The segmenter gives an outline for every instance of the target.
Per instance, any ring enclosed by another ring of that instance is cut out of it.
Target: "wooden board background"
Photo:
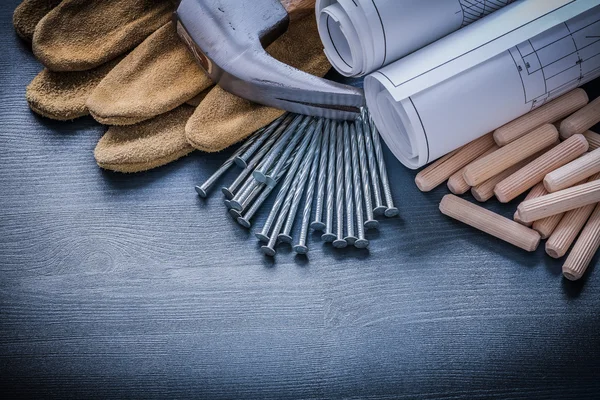
[[[192,188],[210,175],[230,153],[211,155],[197,153],[171,165],[147,173],[124,175],[101,171],[94,163],[93,150],[104,129],[88,118],[69,123],[55,123],[31,114],[24,99],[25,87],[41,68],[11,29],[11,14],[18,1],[6,0],[0,6],[0,383],[11,396],[67,398],[233,398],[462,399],[485,398],[527,399],[594,398],[600,397],[600,273],[594,266],[582,282],[570,283],[560,277],[561,262],[545,257],[542,248],[530,255],[441,216],[436,208],[445,188],[424,195],[413,186],[414,175],[387,154],[395,198],[401,210],[401,218],[384,221],[380,235],[372,235],[372,251],[337,251],[312,240],[309,258],[296,257],[284,247],[274,262],[261,254],[255,240],[226,215],[219,195],[202,202]],[[492,208],[511,216],[517,202],[504,207],[492,202]]]

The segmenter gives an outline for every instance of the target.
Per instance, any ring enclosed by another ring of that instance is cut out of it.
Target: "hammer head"
[[[176,14],[177,31],[192,53],[214,82],[233,94],[258,103],[301,114],[338,119],[355,119],[364,105],[364,94],[360,89],[319,78],[285,64],[271,57],[264,49],[286,31],[289,23],[288,13],[278,0],[182,0]]]

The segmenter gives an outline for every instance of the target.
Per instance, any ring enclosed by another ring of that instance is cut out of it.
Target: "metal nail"
[[[255,214],[269,196],[272,191],[275,187],[269,187],[262,183],[259,191],[260,195],[248,209],[246,212],[237,219],[237,222],[244,227],[251,228],[251,220]],[[281,179],[287,172],[296,156],[298,149],[298,147],[295,151],[287,161],[284,167],[276,178],[276,182],[279,182]],[[247,204],[244,206],[244,210],[246,210]],[[250,198],[246,200],[252,201],[252,199]]]
[[[246,199],[251,193],[259,183],[255,181],[252,176],[247,176],[246,180],[236,195],[230,200],[230,204],[231,208],[239,211],[243,211],[243,204]]]
[[[233,209],[229,209],[228,211],[231,216],[236,220],[241,216],[241,213],[238,211]]]
[[[344,233],[344,175],[343,142],[344,144],[342,127],[338,125],[338,128],[336,132],[336,149],[337,157],[336,162],[336,194],[336,240],[332,241],[335,248],[345,248],[349,244],[343,239]]]
[[[378,163],[381,180],[386,201],[387,208],[383,214],[387,217],[394,217],[399,214],[399,210],[394,205],[393,198],[390,185],[382,149],[380,135],[372,119],[370,121],[370,125],[373,143],[374,145],[376,158]]]
[[[257,181],[261,183],[266,183],[266,177],[269,171],[286,147],[292,138],[293,138],[300,123],[307,119],[311,118],[297,114],[284,132],[275,144],[265,159],[261,164],[252,174]]]
[[[355,123],[350,126],[352,162],[353,184],[354,200],[356,211],[356,217],[357,235],[358,237],[354,244],[355,248],[366,248],[369,246],[369,242],[365,236],[365,231],[363,213],[363,205],[361,184],[359,162],[359,158],[357,134]]]
[[[358,239],[355,235],[354,226],[354,203],[352,163],[351,143],[350,132],[350,127],[348,123],[344,121],[343,126],[343,140],[344,150],[343,154],[344,164],[344,187],[346,211],[346,231],[347,235],[344,239],[348,245],[354,245]]]
[[[224,199],[224,203],[226,207],[228,210],[232,208],[231,203],[231,201],[227,199]]]
[[[373,209],[374,214],[382,216],[387,208],[383,204],[380,188],[380,181],[374,147],[368,121],[362,118],[365,142],[371,180],[374,198],[375,200],[375,206]]]
[[[325,186],[327,178],[327,165],[329,141],[329,134],[331,127],[331,120],[327,119],[323,130],[322,137],[320,156],[318,171],[318,184],[317,193],[315,201],[316,202],[315,209],[315,216],[313,221],[310,225],[311,228],[316,231],[324,231],[326,227],[325,223],[323,221],[323,209],[325,197]]]
[[[265,177],[265,182],[268,186],[273,187],[277,184],[275,178],[288,160],[291,154],[296,148],[298,144],[302,138],[303,134],[307,127],[309,123],[314,123],[314,119],[310,117],[306,117],[298,126],[293,136],[284,151],[280,154],[278,161],[274,165],[268,172]]]
[[[335,139],[338,128],[338,124],[336,121],[332,121],[330,130],[327,132],[329,145],[328,150],[327,185],[326,183],[327,201],[325,211],[326,215],[325,222],[325,228],[324,233],[321,237],[322,240],[326,242],[333,242],[336,238],[334,231],[333,224],[335,209],[335,174],[336,152],[336,144]]]
[[[311,141],[308,152],[306,151],[301,162],[302,167],[299,174],[294,174],[294,177],[290,186],[285,189],[285,199],[276,221],[274,225],[269,239],[267,244],[261,247],[262,251],[269,256],[275,256],[276,252],[275,249],[279,236],[281,230],[284,223],[287,219],[288,214],[291,209],[296,191],[294,188],[300,188],[305,181],[307,176],[313,151],[317,144],[319,136],[316,134],[311,134]],[[284,191],[284,188],[282,187],[280,194]]]
[[[293,162],[288,171],[268,217],[261,231],[254,234],[260,241],[267,242],[269,241],[269,233],[283,202],[300,164],[312,138],[314,133],[314,128],[308,130],[299,146]]]
[[[293,196],[292,203],[284,227],[279,236],[280,241],[291,244],[293,239],[291,233],[300,203],[305,190],[306,183],[309,177],[310,172],[312,168],[312,164],[315,159],[318,161],[321,149],[320,147],[323,127],[323,119],[319,119],[316,124],[314,145],[309,149],[312,159],[309,158],[301,173],[301,177],[299,182],[295,189],[294,198]]]
[[[233,199],[239,188],[242,184],[246,182],[246,179],[263,160],[266,154],[268,154],[271,149],[286,129],[279,126],[274,133],[270,135],[264,144],[252,158],[250,162],[248,162],[247,166],[230,186],[226,188],[222,188],[222,191],[227,199]],[[290,114],[289,119],[293,118]]]
[[[327,151],[327,144],[328,132],[327,127],[329,124],[329,120],[326,121],[326,130],[321,133],[321,147],[317,146],[315,154],[311,168],[305,200],[305,203],[298,243],[293,248],[297,254],[307,254],[308,252],[307,239],[311,214],[314,193],[317,180],[317,174],[323,159],[322,154]]]
[[[261,129],[263,132],[251,146],[242,154],[241,154],[234,160],[237,165],[245,169],[248,165],[248,160],[262,147],[265,142],[276,129],[282,124],[288,125],[292,118],[289,115],[289,113],[285,113],[270,124],[268,126]]]
[[[374,218],[371,191],[370,176],[365,147],[365,137],[363,123],[360,119],[355,122],[356,133],[357,131],[358,149],[360,162],[361,184],[363,192],[363,197],[365,204],[366,221],[365,221],[364,225],[366,229],[379,229],[379,222]]]
[[[253,141],[249,140],[243,144],[223,163],[219,169],[202,184],[195,187],[195,189],[199,196],[205,198],[207,197],[209,192],[220,177],[226,173],[233,164],[234,166],[234,160],[241,154],[246,151],[248,147],[252,146]]]

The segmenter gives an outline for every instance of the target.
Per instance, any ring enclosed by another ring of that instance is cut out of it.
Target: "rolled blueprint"
[[[544,2],[544,6],[555,7],[553,12],[536,9],[543,17],[529,19],[527,23],[517,19],[524,18],[528,7],[537,7],[534,0],[529,3],[517,3],[430,46],[368,76],[365,80],[365,92],[369,109],[383,138],[397,158],[409,168],[418,168],[491,131],[574,88],[600,76],[600,8],[597,1],[578,0],[560,5],[560,0]],[[502,34],[493,33],[500,25],[507,33]],[[473,43],[463,46],[465,42],[482,40],[484,44]],[[520,28],[507,27],[508,21]],[[455,50],[461,54],[457,57],[450,53]],[[494,36],[493,41],[484,35]]]
[[[344,76],[363,76],[403,57],[422,47],[435,41],[517,0],[317,0],[316,7],[318,28],[327,56],[334,67]]]

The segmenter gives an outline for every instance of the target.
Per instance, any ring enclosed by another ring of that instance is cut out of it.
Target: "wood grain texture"
[[[3,393],[24,398],[69,398],[334,399],[557,399],[598,397],[600,280],[597,255],[581,282],[567,282],[561,278],[562,261],[545,257],[543,247],[531,255],[439,214],[438,203],[447,190],[444,186],[424,195],[414,187],[414,173],[405,169],[386,151],[395,201],[401,209],[401,218],[381,221],[381,233],[370,232],[371,251],[348,250],[339,252],[310,238],[310,258],[296,258],[284,247],[274,262],[262,256],[254,238],[227,216],[219,195],[202,202],[193,187],[209,176],[231,153],[211,154],[196,153],[156,171],[133,175],[100,172],[95,164],[92,151],[104,130],[88,118],[70,123],[56,123],[33,116],[24,99],[24,87],[41,69],[10,28],[10,15],[18,1],[0,1],[0,178],[0,368]],[[516,206],[491,201],[485,206],[508,217]],[[257,215],[258,224],[267,217],[264,211]]]

